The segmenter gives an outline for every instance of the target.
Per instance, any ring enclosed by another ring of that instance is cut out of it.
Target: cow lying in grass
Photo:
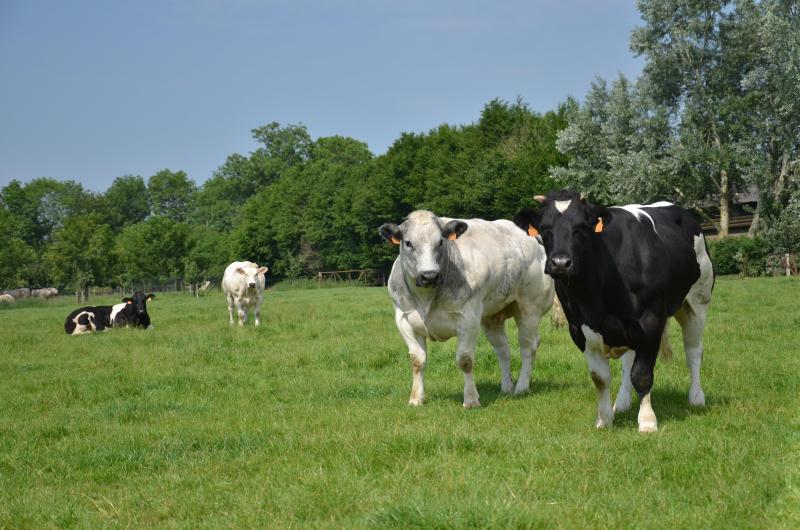
[[[130,327],[151,328],[150,318],[147,312],[146,303],[154,298],[154,294],[145,294],[141,291],[136,291],[132,298],[124,297],[121,303],[110,306],[89,306],[76,309],[68,315],[65,321],[64,328],[67,334],[76,335],[97,331],[102,331],[112,327]]]

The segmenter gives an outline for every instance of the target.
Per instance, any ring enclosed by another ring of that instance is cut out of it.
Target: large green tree
[[[147,188],[153,216],[162,216],[177,222],[189,219],[192,202],[196,189],[196,185],[184,171],[173,172],[165,168],[149,178]]]

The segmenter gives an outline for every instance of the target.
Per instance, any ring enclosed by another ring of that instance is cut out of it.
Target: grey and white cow
[[[501,392],[520,394],[528,391],[539,340],[538,327],[540,319],[552,305],[554,293],[553,282],[544,272],[545,251],[541,244],[509,221],[462,220],[437,217],[432,212],[419,210],[411,213],[401,225],[387,223],[380,227],[380,235],[399,247],[399,255],[393,265],[388,287],[394,304],[396,325],[409,350],[413,377],[409,404],[422,405],[424,398],[423,376],[427,358],[426,338],[441,342],[457,336],[456,363],[464,375],[464,408],[480,407],[479,396],[473,377],[474,355],[481,327],[496,352],[501,372]],[[505,330],[505,320],[514,316],[518,327],[522,367],[515,387],[510,369],[510,350]]]
[[[237,313],[239,325],[243,326],[247,319],[248,308],[253,314],[255,327],[260,325],[260,309],[263,299],[263,294],[265,287],[265,273],[269,271],[267,267],[260,267],[255,263],[246,261],[231,263],[225,270],[222,282],[222,287],[227,299],[230,324],[234,324],[234,307]]]

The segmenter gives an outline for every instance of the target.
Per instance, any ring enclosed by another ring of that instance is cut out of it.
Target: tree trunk
[[[729,209],[730,199],[729,178],[726,170],[720,170],[720,216],[719,237],[727,237],[729,233]]]

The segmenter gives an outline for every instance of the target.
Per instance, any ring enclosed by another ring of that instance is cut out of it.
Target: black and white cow
[[[612,425],[614,413],[629,409],[631,385],[636,389],[640,400],[638,423],[640,432],[657,431],[657,421],[651,405],[654,366],[662,341],[666,341],[666,323],[673,315],[682,327],[686,359],[690,374],[689,404],[701,407],[706,403],[700,381],[700,369],[703,353],[702,335],[714,283],[713,269],[699,224],[686,210],[667,202],[643,205],[605,207],[589,204],[578,192],[558,191],[535,198],[542,206],[537,210],[527,209],[516,216],[515,222],[532,235],[540,232],[547,254],[545,272],[554,278],[557,293],[569,323],[569,330],[574,343],[584,352],[598,396],[597,428]],[[611,404],[609,359],[622,356],[622,384],[613,409]]]
[[[142,291],[136,291],[132,298],[127,297],[123,299],[121,303],[110,306],[89,306],[76,309],[68,315],[65,321],[64,328],[67,334],[75,335],[97,331],[101,331],[113,327],[136,327],[147,328],[151,327],[149,315],[146,306],[146,302],[155,298],[154,294],[145,295]]]

